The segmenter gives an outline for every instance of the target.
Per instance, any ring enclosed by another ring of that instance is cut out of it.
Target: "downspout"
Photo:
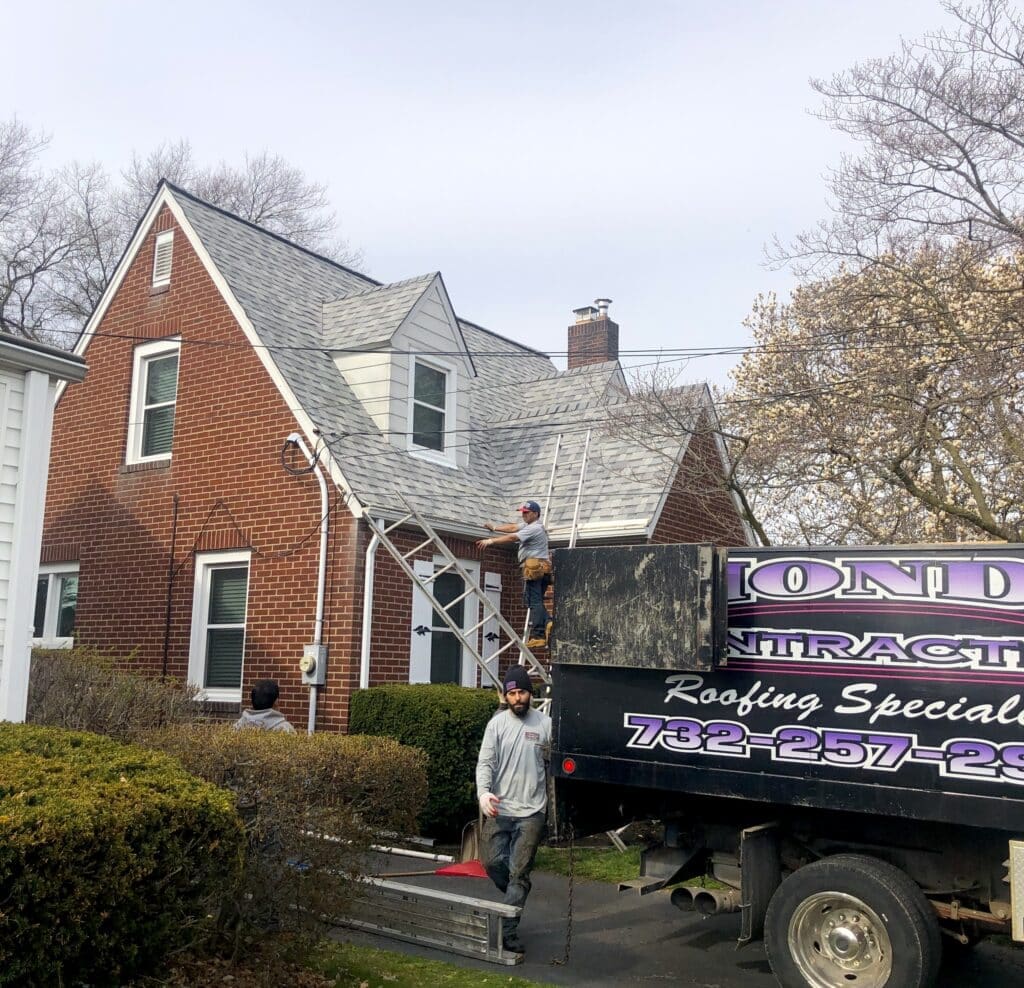
[[[175,572],[176,541],[178,526],[179,504],[179,495],[174,492],[172,506],[172,522],[171,543],[168,564],[167,589],[166,602],[162,665],[161,675],[165,679],[168,675],[169,653],[169,639],[171,626]]]
[[[306,459],[317,478],[321,494],[321,511],[320,544],[315,625],[314,630],[313,649],[322,656],[317,659],[321,680],[324,676],[323,663],[325,661],[321,649],[323,632],[329,523],[329,498],[327,484],[317,458],[309,450],[299,433],[291,433],[286,442],[297,447]],[[319,686],[315,683],[310,683],[309,704],[307,727],[308,734],[312,735],[315,731],[317,699]]]
[[[360,690],[369,688],[371,641],[374,594],[376,551],[380,543],[379,535],[375,531],[366,549],[364,568],[364,582],[359,685]],[[377,519],[377,528],[383,527],[383,519]]]

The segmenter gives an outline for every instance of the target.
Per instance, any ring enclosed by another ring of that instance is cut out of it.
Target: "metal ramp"
[[[506,965],[521,964],[522,954],[505,950],[502,938],[502,920],[516,918],[522,909],[501,903],[378,878],[365,878],[347,905],[347,915],[336,919],[339,925]]]
[[[403,495],[402,499],[407,513],[394,522],[384,525],[368,514],[363,517],[371,529],[412,582],[425,593],[434,609],[474,660],[485,678],[497,689],[501,690],[500,682],[488,666],[487,661],[493,661],[509,649],[518,649],[522,662],[546,685],[550,686],[551,678],[544,666],[528,649],[523,639],[503,616],[471,574],[463,568],[457,559],[427,521]],[[491,618],[495,621],[508,640],[484,660],[476,643],[476,633]],[[439,576],[451,570],[464,581],[465,591],[446,605],[439,601],[433,591],[433,583]],[[469,628],[462,629],[449,612],[459,603],[470,596],[474,596],[481,608],[482,619]],[[391,540],[390,533],[413,521],[427,537],[412,549],[405,552]],[[427,548],[444,558],[444,564],[425,579],[417,575],[412,564],[414,557]]]

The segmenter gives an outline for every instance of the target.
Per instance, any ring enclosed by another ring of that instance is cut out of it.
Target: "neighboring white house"
[[[56,389],[61,381],[82,381],[87,370],[83,359],[59,349],[0,333],[0,720],[23,721],[25,717],[39,567],[39,558],[49,460],[53,409]]]

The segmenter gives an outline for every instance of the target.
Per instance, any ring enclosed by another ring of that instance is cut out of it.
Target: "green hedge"
[[[0,985],[117,985],[156,968],[170,950],[198,939],[225,891],[237,882],[244,856],[244,832],[230,794],[189,775],[168,756],[96,736],[51,728],[2,723],[0,727]]]
[[[476,816],[475,773],[476,760],[485,725],[497,710],[497,696],[493,690],[469,689],[449,684],[393,684],[355,692],[351,702],[349,730],[354,733],[392,737],[404,744],[421,748],[429,757],[427,774],[429,789],[427,803],[419,818],[421,831],[439,836],[457,836],[463,825]]]
[[[422,751],[402,745],[390,738],[318,733],[314,736],[219,726],[178,726],[148,735],[146,742],[178,759],[191,772],[233,792],[245,824],[250,852],[244,873],[228,904],[243,926],[258,926],[270,921],[284,930],[319,933],[322,919],[341,916],[352,882],[370,863],[365,853],[379,837],[378,830],[411,832],[427,795],[426,758]]]

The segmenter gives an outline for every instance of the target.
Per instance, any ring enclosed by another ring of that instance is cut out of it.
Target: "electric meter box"
[[[324,686],[326,681],[326,665],[328,649],[326,645],[309,644],[304,647],[303,656],[299,664],[303,684],[313,686]]]

